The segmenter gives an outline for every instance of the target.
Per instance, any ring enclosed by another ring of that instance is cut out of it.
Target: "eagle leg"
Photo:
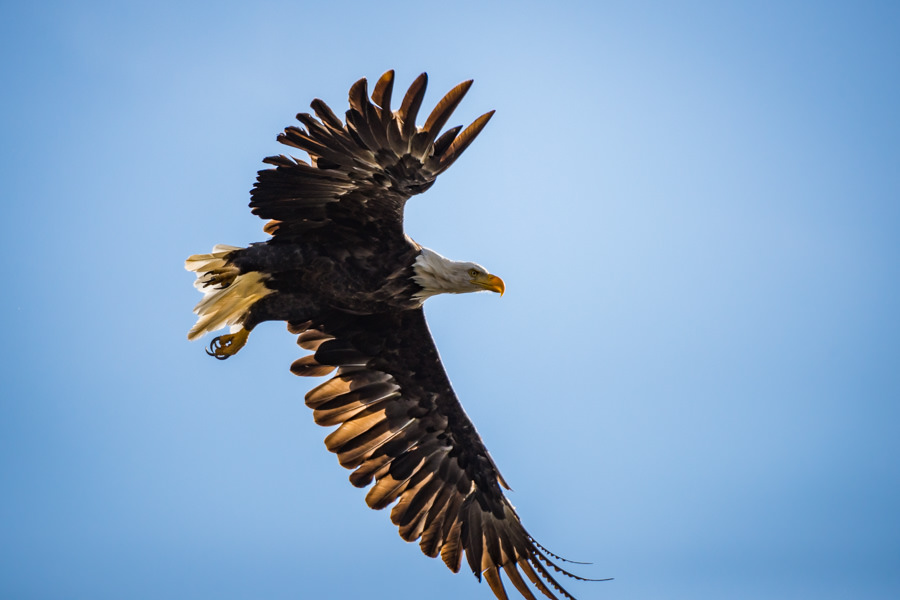
[[[215,338],[211,341],[208,349],[206,350],[207,354],[219,360],[224,360],[235,354],[246,344],[249,334],[249,330],[242,328],[235,333],[219,336]]]

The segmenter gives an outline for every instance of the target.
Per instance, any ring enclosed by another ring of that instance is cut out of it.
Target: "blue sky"
[[[428,193],[407,206],[407,231],[420,242],[454,259],[478,261],[506,279],[506,296],[483,294],[431,299],[425,310],[455,388],[514,492],[510,495],[530,533],[556,553],[595,563],[578,572],[615,581],[568,586],[581,599],[897,598],[900,593],[900,347],[900,111],[900,9],[891,2],[663,2],[453,3],[87,3],[0,6],[0,124],[2,131],[4,325],[0,426],[0,596],[12,598],[491,598],[490,589],[465,573],[454,575],[399,538],[386,513],[371,512],[325,445],[302,399],[312,382],[291,376],[287,366],[303,353],[280,323],[260,326],[239,356],[224,363],[206,358],[202,344],[185,340],[198,296],[182,260],[217,243],[241,245],[265,238],[245,204],[262,157],[282,151],[274,136],[317,96],[343,112],[351,83],[396,68],[399,88],[429,71],[429,105],[464,78],[476,82],[451,123],[466,123],[491,108],[498,112],[480,138]]]

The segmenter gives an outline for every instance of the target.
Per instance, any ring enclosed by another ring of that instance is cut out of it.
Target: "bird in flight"
[[[479,117],[470,125],[441,131],[473,82],[469,80],[456,86],[440,100],[421,128],[415,125],[428,82],[425,73],[416,78],[396,109],[392,109],[393,70],[380,76],[369,99],[366,78],[351,86],[345,123],[319,98],[310,103],[315,114],[297,114],[300,125],[287,127],[277,141],[306,153],[306,160],[283,154],[263,159],[271,168],[259,171],[249,202],[253,213],[268,221],[263,229],[272,238],[243,248],[216,244],[211,253],[189,256],[185,267],[196,274],[195,286],[205,295],[194,309],[199,318],[187,336],[191,340],[230,325],[230,333],[214,337],[206,352],[220,360],[234,355],[246,344],[252,328],[264,321],[285,321],[301,347],[313,353],[293,362],[291,372],[303,376],[334,376],[305,395],[317,424],[338,427],[325,438],[325,445],[351,473],[350,482],[357,487],[370,486],[365,502],[374,509],[392,507],[390,517],[404,540],[418,542],[425,555],[441,558],[452,571],[459,572],[463,556],[479,582],[483,576],[498,599],[507,599],[501,571],[524,598],[535,599],[522,574],[547,598],[572,597],[554,578],[551,571],[584,581],[556,564],[564,560],[539,544],[525,529],[502,488],[509,488],[455,395],[425,321],[422,304],[430,297],[442,293],[505,292],[504,281],[477,263],[451,260],[413,241],[403,230],[403,212],[407,199],[428,189],[460,156],[490,120],[493,110]]]

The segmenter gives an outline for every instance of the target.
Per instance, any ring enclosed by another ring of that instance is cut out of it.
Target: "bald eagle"
[[[288,126],[277,141],[307,153],[308,161],[280,154],[263,160],[274,168],[259,171],[249,202],[253,213],[269,221],[263,228],[272,238],[245,248],[217,245],[211,253],[188,257],[185,268],[197,274],[195,285],[205,295],[195,308],[198,320],[187,336],[190,341],[229,325],[232,332],[214,338],[206,352],[221,360],[237,354],[256,325],[269,320],[285,321],[301,347],[314,353],[292,363],[291,372],[306,377],[336,374],[304,397],[318,425],[339,427],[325,438],[325,445],[351,473],[350,482],[359,488],[371,485],[365,500],[375,510],[394,504],[390,517],[404,540],[418,542],[425,555],[441,558],[452,571],[459,572],[463,553],[479,582],[483,574],[497,598],[506,598],[501,570],[525,598],[535,599],[522,574],[547,598],[572,597],[552,576],[549,569],[583,580],[555,564],[561,559],[531,538],[501,488],[509,489],[453,391],[425,321],[422,303],[435,294],[486,291],[504,294],[504,282],[477,263],[453,261],[411,240],[402,229],[405,201],[431,187],[437,176],[449,168],[484,128],[494,112],[485,113],[465,129],[458,126],[439,133],[473,82],[462,82],[443,97],[420,128],[415,124],[428,81],[425,73],[416,78],[396,111],[391,108],[394,74],[391,70],[380,77],[369,100],[365,78],[351,86],[345,123],[319,98],[310,104],[315,114],[297,114],[301,126]]]

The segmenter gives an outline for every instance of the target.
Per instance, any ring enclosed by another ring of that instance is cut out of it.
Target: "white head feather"
[[[492,275],[482,266],[472,262],[454,261],[446,258],[434,251],[423,247],[413,266],[414,273],[413,280],[423,288],[414,297],[423,301],[429,297],[443,293],[465,293],[489,290],[503,292],[503,284],[500,279]]]

